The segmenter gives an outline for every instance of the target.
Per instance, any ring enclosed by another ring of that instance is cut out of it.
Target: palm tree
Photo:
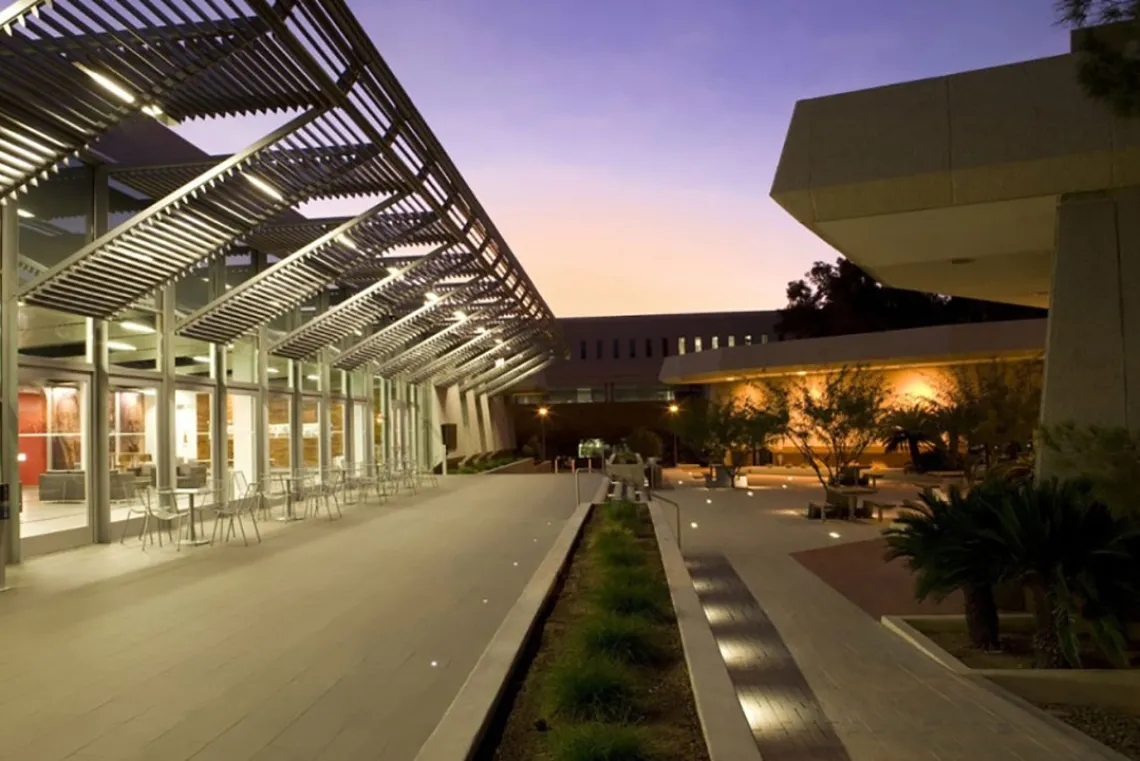
[[[1094,498],[1090,485],[1084,482],[1051,480],[1032,484],[981,489],[979,499],[989,504],[999,519],[993,536],[1005,567],[1003,576],[1022,585],[1032,597],[1035,620],[1033,640],[1036,665],[1042,669],[1081,665],[1075,626],[1079,619],[1088,623],[1097,645],[1114,663],[1125,664],[1123,629],[1117,616],[1137,601],[1135,549],[1138,529],[1134,520],[1114,515],[1109,508]]]
[[[920,457],[923,449],[935,449],[944,445],[940,435],[934,412],[931,405],[925,402],[916,402],[908,406],[895,408],[888,413],[884,421],[883,441],[886,453],[893,453],[905,448],[909,451],[912,465],[916,471],[920,470],[921,464]]]
[[[998,612],[993,589],[1003,570],[990,537],[995,524],[995,514],[986,503],[965,495],[956,487],[950,487],[947,500],[930,493],[923,493],[919,504],[899,516],[895,525],[883,532],[888,545],[887,560],[903,559],[915,574],[915,597],[922,601],[929,597],[940,601],[956,590],[961,590],[965,599],[966,627],[971,646],[986,650],[997,649],[999,632]]]

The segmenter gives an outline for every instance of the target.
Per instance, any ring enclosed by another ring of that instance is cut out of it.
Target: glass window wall
[[[212,432],[211,406],[213,391],[205,389],[180,389],[175,390],[175,445],[174,449],[176,488],[205,488],[211,484],[214,477],[211,454]]]
[[[257,397],[253,394],[235,392],[231,390],[227,395],[227,463],[231,474],[230,489],[231,497],[240,497],[243,485],[255,483],[257,471],[256,462],[257,440],[256,411]]]
[[[299,465],[302,470],[317,471],[321,468],[320,455],[320,430],[321,426],[320,403],[318,399],[302,399],[301,406],[302,446],[302,459]]]
[[[345,414],[346,406],[343,400],[332,400],[329,405],[330,413],[330,423],[329,427],[331,463],[333,468],[340,469],[346,467],[345,456]]]
[[[279,394],[271,394],[269,398],[268,423],[268,441],[269,463],[271,472],[282,473],[290,473],[292,468],[292,431],[290,422],[291,418],[292,400],[290,396]]]
[[[21,536],[33,536],[84,527],[89,524],[88,431],[88,386],[86,382],[62,383],[31,381],[19,384],[18,393],[18,441],[17,462],[22,493]]]

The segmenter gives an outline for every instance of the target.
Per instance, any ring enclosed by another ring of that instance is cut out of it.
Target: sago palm
[[[915,509],[901,513],[895,525],[883,532],[888,546],[887,559],[903,559],[915,575],[915,598],[941,600],[960,589],[965,599],[967,633],[972,646],[981,649],[993,649],[998,646],[999,624],[993,586],[1000,577],[1002,569],[991,539],[995,521],[994,514],[986,504],[951,487],[946,500],[931,493],[924,493]]]
[[[897,408],[889,412],[885,418],[882,437],[885,453],[893,453],[905,448],[909,453],[912,465],[916,471],[920,468],[920,456],[923,448],[931,449],[943,446],[932,408],[929,404],[918,402],[911,405]]]
[[[1036,666],[1046,668],[1081,665],[1076,622],[1086,621],[1098,647],[1116,664],[1125,665],[1123,630],[1117,614],[1128,610],[1137,600],[1135,544],[1137,533],[1135,521],[1117,516],[1094,498],[1088,483],[1051,480],[1020,486],[994,502],[999,524],[992,537],[998,541],[1006,570],[1002,575],[1023,585],[1032,595],[1035,619],[1034,644]]]

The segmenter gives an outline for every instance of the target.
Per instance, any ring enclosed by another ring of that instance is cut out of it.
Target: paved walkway
[[[341,521],[315,520],[271,527],[263,544],[139,551],[138,545],[95,547],[31,561],[12,575],[18,588],[0,596],[0,759],[28,761],[327,761],[412,758],[442,715],[575,506],[572,476],[450,476],[440,488],[397,498],[386,506],[362,505],[346,509]]]
[[[835,543],[875,538],[878,525],[807,521],[801,513],[809,498],[819,501],[822,494],[803,481],[771,482],[763,489],[709,492],[692,484],[662,494],[682,504],[683,547],[701,597],[765,761],[914,761],[921,758],[939,761],[1096,761],[1068,736],[977,684],[956,676],[911,648],[797,562],[790,553]]]

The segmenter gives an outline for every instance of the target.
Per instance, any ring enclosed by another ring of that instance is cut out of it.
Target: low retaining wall
[[[964,628],[964,616],[883,616],[882,625],[926,655],[953,672],[965,678],[975,680],[1056,728],[1089,749],[1088,759],[1125,759],[1118,754],[1042,710],[1033,704],[1051,704],[1071,706],[1091,706],[1131,713],[1140,711],[1140,670],[1058,669],[971,669],[920,631],[914,623],[940,631],[953,631]],[[1032,616],[1016,614],[1001,617],[1001,626],[1011,630],[1026,630],[1032,627]]]
[[[578,506],[536,572],[511,609],[444,716],[416,756],[416,761],[469,761],[477,751],[490,724],[526,645],[564,570],[594,503],[603,501],[609,482],[603,481],[591,501]]]
[[[524,458],[514,462],[489,470],[483,471],[478,475],[489,474],[521,474],[548,473],[552,472],[552,466],[549,461],[545,461],[537,463],[531,458]]]
[[[760,753],[715,638],[697,594],[673,529],[660,503],[651,501],[649,509],[679,628],[697,711],[711,761],[761,761]]]

